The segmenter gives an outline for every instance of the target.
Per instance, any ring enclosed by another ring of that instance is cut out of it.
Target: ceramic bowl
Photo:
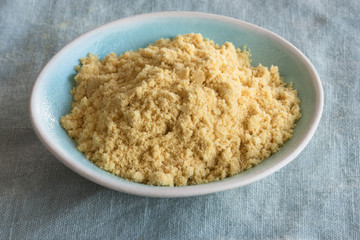
[[[323,103],[323,91],[319,77],[310,61],[297,49],[293,45],[277,35],[260,27],[238,20],[223,16],[192,12],[163,12],[140,15],[121,19],[101,26],[75,39],[58,52],[49,62],[40,73],[33,87],[30,102],[30,111],[33,128],[42,142],[52,154],[67,166],[85,178],[111,189],[131,194],[154,197],[181,197],[207,194],[239,187],[259,180],[280,169],[297,157],[309,142],[317,127],[322,113]],[[73,78],[75,74],[74,66],[79,64],[79,59],[85,56],[90,52],[102,58],[112,51],[118,54],[144,47],[160,38],[172,38],[180,34],[193,33],[201,34],[219,44],[229,41],[239,48],[245,45],[251,52],[253,65],[261,64],[265,66],[277,65],[286,82],[293,82],[294,88],[298,90],[298,95],[301,100],[302,117],[297,123],[293,137],[278,152],[255,167],[237,175],[215,182],[191,186],[177,187],[166,187],[150,186],[125,180],[100,169],[88,160],[76,148],[75,142],[69,137],[59,123],[60,117],[71,112],[72,96],[69,91],[74,85]]]

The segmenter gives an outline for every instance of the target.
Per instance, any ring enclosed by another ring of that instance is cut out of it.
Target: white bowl
[[[137,195],[155,197],[181,197],[207,194],[243,186],[261,179],[283,167],[299,155],[308,143],[316,130],[322,113],[323,103],[323,91],[319,77],[310,61],[297,49],[290,43],[273,33],[257,26],[238,20],[222,16],[202,13],[188,12],[163,12],[147,14],[121,19],[101,26],[77,38],[60,50],[43,69],[35,83],[31,94],[30,107],[31,119],[35,132],[49,151],[63,163],[85,178],[104,186],[119,191]],[[79,59],[91,52],[102,58],[112,51],[118,54],[130,50],[136,50],[141,47],[145,47],[160,38],[171,38],[177,35],[191,33],[200,33],[205,37],[211,39],[216,43],[222,44],[226,41],[232,42],[238,48],[246,45],[251,51],[254,66],[260,63],[266,66],[277,65],[286,82],[293,82],[301,101],[302,118],[298,122],[293,136],[278,152],[251,169],[237,175],[219,181],[198,185],[179,187],[164,187],[152,186],[131,182],[101,170],[88,160],[77,150],[74,142],[66,133],[59,123],[60,117],[70,112],[72,99],[70,90],[73,86],[74,66],[79,64]]]

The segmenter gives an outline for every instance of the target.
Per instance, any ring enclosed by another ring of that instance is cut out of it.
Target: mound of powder
[[[74,98],[71,113],[61,118],[61,125],[76,142],[79,150],[98,167],[128,180],[152,185],[177,186],[199,184],[221,179],[236,174],[252,167],[276,152],[292,135],[295,123],[300,117],[300,101],[295,90],[284,82],[278,72],[278,68],[273,66],[269,69],[261,65],[254,67],[250,65],[250,53],[245,50],[235,49],[232,43],[227,42],[220,47],[200,34],[177,35],[173,40],[161,39],[143,49],[136,51],[129,51],[118,57],[112,52],[101,61],[95,56],[91,55],[81,59],[81,66],[77,66],[76,86],[71,92]]]

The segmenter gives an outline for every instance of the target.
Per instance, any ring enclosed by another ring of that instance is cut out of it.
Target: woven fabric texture
[[[345,1],[292,1],[288,0],[270,1],[219,1],[155,1],[151,0],[113,1],[79,1],[1,0],[0,5],[0,217],[0,239],[360,239],[360,142],[359,138],[360,130],[360,2],[356,0]],[[246,21],[273,31],[292,43],[308,57],[318,71],[324,88],[325,102],[323,115],[318,129],[310,143],[298,157],[283,169],[258,182],[236,189],[204,196],[174,199],[160,199],[139,197],[113,191],[86,180],[67,168],[48,152],[36,136],[30,124],[28,109],[30,92],[38,74],[51,57],[71,40],[95,27],[116,19],[143,13],[174,10],[197,11],[223,15]]]

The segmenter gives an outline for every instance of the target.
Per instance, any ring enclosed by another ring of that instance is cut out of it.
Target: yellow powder
[[[154,185],[175,186],[198,184],[221,179],[238,173],[254,166],[274,153],[291,137],[295,123],[300,117],[299,99],[296,92],[279,77],[278,68],[273,66],[269,69],[261,65],[254,67],[250,66],[249,52],[234,48],[233,44],[228,42],[220,46],[198,34],[188,34],[175,37],[172,41],[168,39],[160,39],[146,48],[128,52],[118,57],[112,52],[101,61],[93,54],[81,59],[81,66],[77,66],[76,86],[71,92],[74,98],[72,112],[61,118],[61,125],[76,142],[80,151],[100,168],[126,179],[137,182]]]

